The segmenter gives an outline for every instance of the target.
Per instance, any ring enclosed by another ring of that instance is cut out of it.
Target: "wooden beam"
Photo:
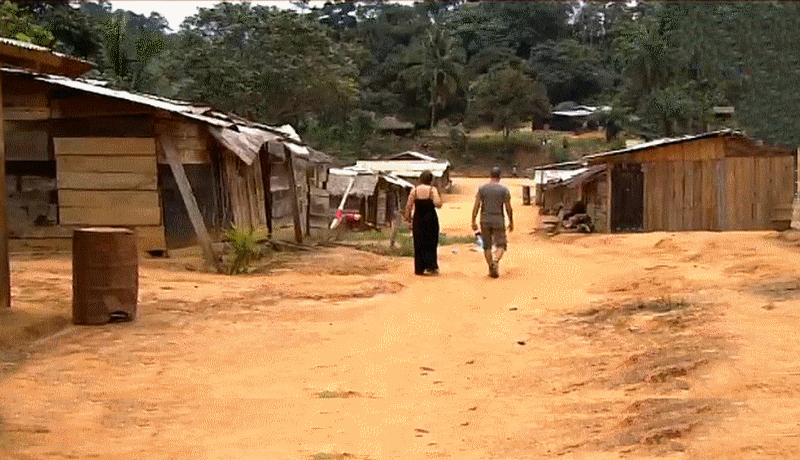
[[[56,154],[60,156],[67,155],[78,155],[82,156],[91,155],[116,156],[136,156],[155,157],[156,148],[155,143],[153,138],[105,138],[96,137],[92,138],[53,138]]]
[[[177,184],[192,224],[197,235],[204,253],[206,259],[219,274],[223,272],[219,262],[211,246],[211,240],[206,228],[190,184],[171,138],[167,136],[161,136],[161,143],[167,160],[169,164]]]
[[[0,177],[2,188],[2,193],[0,193],[0,309],[6,308],[10,308],[10,268],[8,252],[8,236],[7,213],[7,192],[5,168],[4,124],[2,94],[2,75],[0,72]]]

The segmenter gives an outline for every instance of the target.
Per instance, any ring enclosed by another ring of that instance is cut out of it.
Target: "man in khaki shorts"
[[[500,183],[501,170],[495,166],[491,171],[491,181],[481,186],[477,192],[472,214],[472,230],[478,230],[476,219],[480,210],[480,228],[484,243],[484,253],[489,269],[489,276],[496,279],[499,275],[498,266],[499,262],[507,248],[507,243],[504,210],[508,217],[508,231],[513,232],[513,215],[509,189]]]

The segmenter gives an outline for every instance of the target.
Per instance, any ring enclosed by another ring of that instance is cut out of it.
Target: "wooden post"
[[[259,151],[262,176],[262,181],[265,199],[266,223],[270,239],[271,239],[273,232],[273,224],[272,220],[273,212],[273,206],[271,190],[271,171],[272,163],[268,148],[266,145]]]
[[[795,182],[795,193],[793,202],[792,219],[790,226],[794,229],[800,230],[800,148],[798,148],[794,156],[795,164],[794,178]]]
[[[310,238],[311,236],[311,186],[312,188],[311,182],[311,178],[305,173],[306,179],[306,236]]]
[[[211,240],[206,228],[190,184],[171,138],[167,136],[162,136],[160,140],[167,160],[169,164],[177,184],[191,221],[199,240],[206,259],[218,273],[223,273],[222,269],[215,255],[211,246]]]
[[[281,144],[285,154],[285,165],[288,176],[290,189],[292,210],[293,214],[295,239],[297,243],[303,243],[303,234],[298,201],[297,188],[293,163],[293,155],[291,149],[285,147]]]
[[[4,124],[2,89],[2,76],[0,73],[0,184],[2,188],[0,195],[0,233],[2,234],[0,238],[0,309],[10,307],[10,270],[8,245],[7,204],[7,190],[5,168]]]
[[[613,202],[612,198],[613,188],[613,182],[612,177],[615,164],[611,163],[607,163],[607,194],[605,206],[607,211],[606,220],[606,231],[609,233],[613,233],[614,231],[612,224],[613,208],[612,210]]]

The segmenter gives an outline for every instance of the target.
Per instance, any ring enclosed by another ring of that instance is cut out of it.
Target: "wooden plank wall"
[[[242,228],[257,228],[266,227],[266,205],[261,174],[260,156],[256,156],[252,165],[248,166],[231,152],[225,151],[223,155],[225,181],[230,200],[233,225]]]
[[[753,156],[749,157],[730,157],[723,160],[726,173],[724,194],[725,210],[724,230],[764,230],[773,228],[773,219],[780,210],[790,209],[792,205],[794,185],[793,158],[789,156]]]
[[[141,251],[166,250],[166,245],[157,182],[157,172],[155,142],[153,138],[53,138],[57,167],[57,182],[59,205],[59,224],[66,226],[117,226],[136,227]]]
[[[773,228],[773,220],[778,212],[790,209],[794,194],[794,160],[792,156],[769,154],[754,150],[743,156],[741,150],[736,151],[738,156],[728,156],[723,138],[712,138],[653,148],[634,157],[634,161],[642,161],[645,178],[645,229],[650,231],[747,230],[761,230]]]
[[[723,154],[720,143],[715,139],[705,139],[694,142],[676,144],[652,148],[635,158],[643,162],[645,194],[644,201],[645,214],[644,225],[646,230],[655,231],[718,230],[720,225],[717,216],[717,182],[716,163]]]
[[[272,163],[271,190],[273,201],[273,225],[277,228],[287,228],[293,226],[293,213],[291,205],[291,196],[288,176],[286,174],[286,169],[282,163]],[[303,161],[296,161],[294,169],[298,200],[304,234],[308,233],[307,225],[314,216],[309,216],[310,207],[309,198],[309,187],[312,189],[325,190],[320,187],[315,187],[313,183],[319,183],[319,171],[315,179],[313,175],[309,178],[306,172],[307,162]]]
[[[319,236],[324,234],[330,223],[330,211],[329,207],[330,199],[330,193],[326,190],[312,186],[310,190],[310,195],[308,231],[312,236]]]
[[[210,154],[210,140],[208,132],[204,125],[189,121],[170,119],[159,119],[154,123],[154,128],[157,138],[161,136],[169,136],[172,140],[178,152],[182,164],[206,164],[211,163]],[[167,164],[163,149],[160,145],[157,147],[158,159],[158,163],[163,164]]]

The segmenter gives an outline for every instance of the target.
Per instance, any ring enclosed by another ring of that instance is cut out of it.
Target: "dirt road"
[[[187,272],[156,261],[143,261],[139,318],[136,323],[68,329],[61,335],[19,350],[4,366],[0,388],[0,454],[11,459],[86,458],[121,459],[499,459],[544,458],[601,459],[634,458],[749,459],[800,458],[800,289],[797,245],[766,233],[557,236],[548,240],[529,234],[537,222],[534,209],[519,204],[520,189],[513,189],[517,226],[497,281],[488,277],[481,254],[464,245],[441,248],[439,277],[415,277],[409,259],[389,259],[341,248],[303,257],[269,276],[224,277]],[[69,259],[13,261],[16,307],[69,309]],[[468,218],[477,181],[461,179],[440,213],[445,233],[468,234]]]

